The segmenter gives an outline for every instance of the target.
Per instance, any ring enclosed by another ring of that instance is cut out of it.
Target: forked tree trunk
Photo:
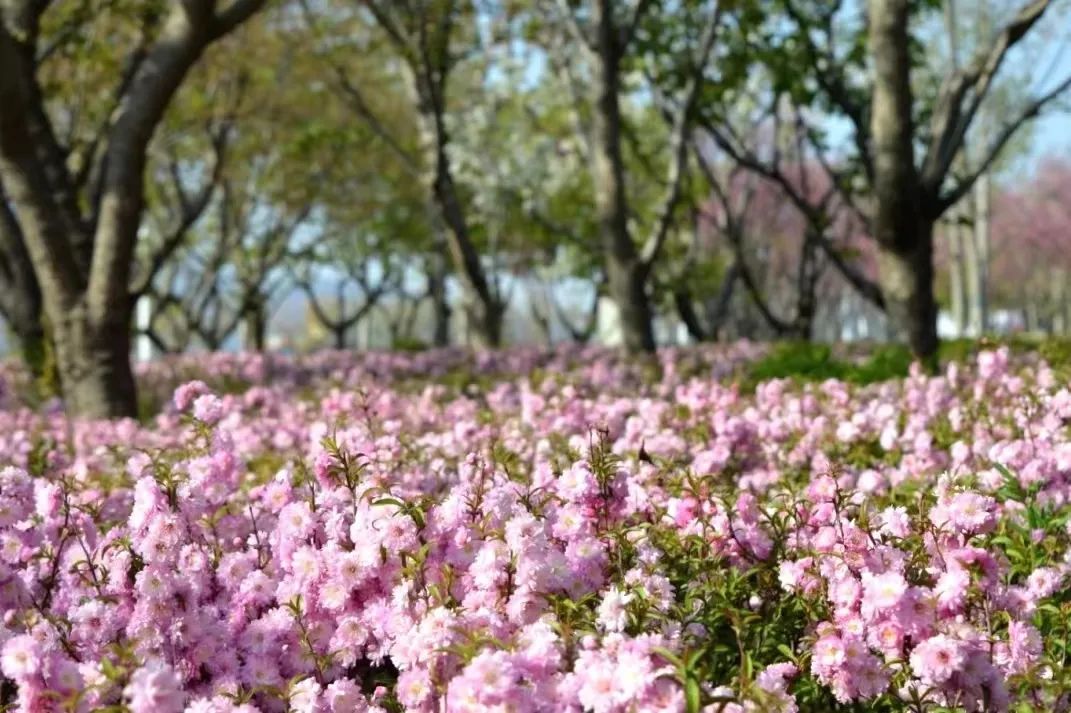
[[[264,0],[236,0],[218,12],[214,2],[175,2],[161,17],[154,39],[144,50],[132,76],[122,79],[122,94],[102,143],[99,184],[86,201],[93,220],[82,214],[74,182],[58,150],[34,66],[35,47],[19,44],[34,37],[26,25],[34,26],[49,3],[26,4],[27,13],[0,16],[0,172],[20,227],[20,235],[34,268],[51,330],[67,408],[71,415],[91,418],[133,416],[137,414],[137,401],[130,359],[131,330],[134,302],[128,291],[143,203],[147,147],[174,94],[207,45],[234,29],[261,6]]]
[[[871,0],[869,4],[869,40],[874,69],[871,114],[871,133],[873,144],[873,186],[876,203],[873,220],[873,230],[879,249],[879,273],[892,338],[908,343],[915,356],[924,362],[932,363],[938,348],[936,303],[933,287],[933,212],[923,196],[914,159],[913,101],[910,76],[911,62],[908,27],[910,0]]]
[[[84,306],[78,306],[55,321],[52,328],[58,368],[63,387],[65,403],[70,412],[86,418],[116,418],[137,414],[137,400],[135,382],[130,364],[130,309],[118,310],[105,321],[97,322],[90,317]]]

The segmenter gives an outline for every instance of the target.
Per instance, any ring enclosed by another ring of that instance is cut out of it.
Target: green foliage
[[[799,381],[822,381],[828,379],[838,379],[850,383],[862,385],[901,378],[907,374],[912,360],[908,348],[897,345],[888,345],[876,347],[864,361],[854,362],[837,358],[829,345],[801,342],[790,342],[777,345],[771,353],[748,368],[741,381],[742,385],[749,390],[764,380],[790,378]]]
[[[739,377],[740,384],[747,390],[752,390],[760,382],[772,379],[790,379],[800,382],[816,382],[828,379],[837,379],[858,385],[877,383],[906,376],[912,363],[910,351],[901,345],[879,345],[858,350],[855,357],[845,349],[835,349],[829,345],[803,342],[785,342],[777,345],[763,358],[750,365]],[[954,362],[965,364],[973,361],[981,351],[1005,347],[1018,354],[1033,354],[1047,363],[1061,379],[1071,375],[1071,338],[1055,337],[1041,339],[1018,336],[1002,339],[958,339],[942,341],[938,353],[938,363],[943,364]]]

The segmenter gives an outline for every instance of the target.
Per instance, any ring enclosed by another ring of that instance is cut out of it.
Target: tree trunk
[[[433,327],[432,344],[437,347],[448,347],[450,343],[450,331],[451,309],[448,299],[446,287],[447,277],[447,266],[442,254],[432,256],[427,276],[428,282],[428,292],[431,298],[433,314]]]
[[[432,225],[441,226],[445,245],[466,295],[470,312],[469,329],[474,331],[474,339],[479,346],[494,347],[499,346],[501,335],[501,310],[473,240],[453,175],[453,171],[448,151],[449,139],[443,114],[444,108],[436,98],[445,88],[445,76],[438,88],[431,87],[422,77],[414,77],[413,81],[420,112],[420,132],[426,158],[427,173],[425,179],[436,208]]]
[[[0,17],[0,174],[19,220],[22,238],[34,268],[54,341],[56,358],[69,414],[91,418],[133,416],[137,413],[136,389],[130,362],[131,324],[134,304],[129,295],[129,281],[143,205],[147,146],[175,93],[207,45],[232,30],[263,5],[263,0],[238,0],[219,13],[213,3],[174,3],[160,19],[151,43],[142,47],[135,71],[121,81],[123,99],[111,117],[102,143],[99,184],[85,199],[91,220],[79,214],[77,198],[70,191],[74,184],[58,151],[32,60],[36,47],[19,46]],[[31,34],[19,29],[14,33],[24,40]],[[47,2],[32,10],[41,13]]]
[[[682,281],[673,291],[673,297],[678,316],[693,341],[697,343],[705,342],[710,338],[703,326],[693,304],[693,298],[690,289]]]
[[[973,229],[966,237],[971,243],[971,257],[973,263],[970,270],[971,280],[968,290],[970,297],[970,319],[973,334],[980,336],[987,331],[989,322],[987,292],[988,272],[990,196],[990,178],[988,174],[982,174],[974,185],[974,216]]]
[[[977,337],[981,335],[980,300],[980,291],[981,280],[980,267],[976,236],[977,228],[972,225],[964,225],[961,233],[965,305],[966,317],[966,324],[965,335],[972,337]]]
[[[1024,320],[1026,331],[1032,334],[1037,332],[1039,328],[1039,311],[1037,301],[1032,294],[1027,299],[1024,311]]]
[[[925,361],[936,355],[938,340],[936,328],[937,306],[933,290],[932,224],[919,226],[914,243],[905,250],[896,245],[879,244],[879,269],[891,336],[895,340],[908,343],[914,354]]]
[[[914,158],[913,102],[910,76],[911,62],[908,26],[910,0],[869,0],[869,38],[874,70],[871,115],[871,131],[873,147],[873,191],[877,203],[873,221],[873,231],[879,247],[879,270],[892,337],[909,344],[915,357],[931,364],[937,353],[937,312],[933,284],[933,212],[923,199]]]
[[[347,348],[346,340],[347,332],[346,324],[338,324],[332,328],[335,349],[339,350],[343,350]]]
[[[964,272],[964,243],[965,231],[959,222],[961,217],[958,209],[953,209],[945,233],[948,242],[949,272],[950,311],[954,326],[956,336],[964,336],[966,332],[967,320],[967,302],[965,294],[966,284]]]
[[[261,301],[254,300],[247,310],[245,316],[245,324],[244,335],[247,349],[259,352],[264,352],[266,344],[267,322],[264,305]]]
[[[797,311],[794,329],[797,337],[804,341],[811,341],[814,336],[814,324],[817,307],[816,289],[820,273],[818,249],[818,241],[809,230],[803,241],[798,269],[797,284]]]
[[[624,347],[630,353],[648,353],[654,351],[655,345],[650,308],[645,288],[645,281],[638,274],[638,265],[608,253],[606,260],[607,279],[607,292],[618,308],[618,319]]]
[[[137,415],[137,400],[135,382],[130,364],[130,336],[131,312],[129,308],[116,310],[104,323],[93,322],[84,306],[81,305],[53,322],[53,334],[58,368],[63,387],[65,404],[70,413],[87,418],[116,418]]]
[[[613,3],[600,0],[594,4],[594,20],[598,34],[597,53],[598,63],[594,79],[593,145],[591,165],[602,250],[605,257],[608,294],[617,305],[624,346],[629,353],[653,352],[655,348],[651,308],[646,289],[647,271],[640,261],[628,227],[628,205],[625,181],[625,171],[621,147],[622,122],[619,99],[620,66],[619,33],[613,17]]]
[[[494,348],[502,345],[502,324],[503,308],[494,300],[487,302],[478,299],[466,307],[471,340],[474,345],[480,348]]]
[[[1060,268],[1053,267],[1048,270],[1049,278],[1049,294],[1051,309],[1050,334],[1054,336],[1064,334],[1066,329],[1064,310],[1064,305],[1066,301],[1066,283],[1063,272]]]
[[[966,254],[967,242],[971,237],[964,223],[968,213],[961,202],[950,209],[948,237],[949,241],[950,273],[950,308],[957,337],[966,336],[969,322],[969,301],[967,296],[968,286],[966,271]],[[953,70],[959,70],[959,26],[957,22],[956,4],[955,0],[946,0],[944,7],[944,17],[949,43],[949,52]],[[966,140],[957,158],[963,171],[967,152]]]
[[[537,303],[537,299],[533,289],[529,288],[526,291],[530,306],[530,316],[538,331],[541,343],[549,348],[553,346],[553,334],[550,309],[548,308],[545,312],[540,309]],[[545,297],[547,289],[544,285],[542,291]],[[549,302],[545,298],[544,303]]]

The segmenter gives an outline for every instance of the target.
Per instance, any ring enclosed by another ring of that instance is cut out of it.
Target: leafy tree
[[[465,59],[478,44],[472,7],[456,0],[433,0],[399,3],[374,0],[341,2],[305,3],[306,14],[319,34],[317,50],[329,68],[333,79],[355,116],[373,130],[379,140],[395,152],[396,157],[423,189],[433,232],[450,257],[466,298],[469,319],[480,342],[493,347],[501,342],[504,307],[493,277],[482,260],[479,239],[470,214],[466,191],[456,178],[451,149],[452,88]],[[389,118],[399,110],[397,104],[379,107],[364,82],[369,75],[360,71],[360,60],[374,51],[381,65],[380,74],[406,90],[403,98],[410,111],[400,125]],[[441,266],[431,278],[437,302],[445,303],[445,280]],[[444,328],[436,326],[436,341],[442,341]],[[448,313],[441,307],[438,314],[448,318]]]
[[[879,253],[879,278],[893,336],[909,343],[917,357],[931,359],[937,347],[933,236],[934,222],[971,190],[978,178],[986,173],[1018,130],[1071,85],[1071,76],[1022,103],[996,127],[975,164],[963,175],[953,175],[952,166],[976,120],[1010,49],[1027,36],[1053,4],[1050,0],[1032,0],[1023,4],[960,70],[940,71],[922,65],[917,33],[921,19],[939,3],[904,0],[869,0],[864,24],[852,24],[842,3],[780,0],[792,30],[768,29],[764,34],[762,54],[765,63],[788,90],[845,119],[850,127],[851,164],[857,167],[857,181],[865,187],[868,224]],[[859,81],[866,67],[870,82]]]
[[[652,351],[655,346],[649,290],[650,276],[669,236],[683,189],[695,104],[703,84],[721,24],[722,8],[719,3],[688,4],[689,21],[672,25],[684,35],[677,38],[684,47],[673,64],[678,73],[674,88],[667,163],[662,196],[646,238],[639,246],[635,240],[624,148],[628,131],[622,111],[622,96],[626,94],[632,52],[641,51],[647,38],[667,26],[661,14],[673,12],[654,3],[629,3],[601,0],[578,4],[546,0],[546,17],[558,39],[549,51],[565,57],[578,56],[582,63],[583,80],[576,73],[569,76],[578,101],[576,125],[585,145],[594,193],[600,248],[603,255],[607,291],[618,307],[625,348],[634,352]]]
[[[6,2],[0,10],[0,155],[0,179],[13,221],[5,220],[8,242],[21,240],[32,264],[51,332],[66,403],[71,413],[91,417],[135,415],[137,404],[135,384],[129,361],[131,315],[130,275],[144,204],[144,175],[150,142],[180,86],[207,47],[237,28],[264,4],[264,0],[191,0],[180,3],[111,3],[96,11],[87,3],[61,3],[49,12],[52,3],[40,0]],[[66,92],[63,75],[86,73],[85,91],[95,92],[89,101],[81,92]],[[98,55],[82,49],[97,27],[109,50]],[[81,123],[82,108],[91,109],[92,122]],[[22,283],[5,283],[5,289],[21,289]]]

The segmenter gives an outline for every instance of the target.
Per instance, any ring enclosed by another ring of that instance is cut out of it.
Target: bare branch
[[[151,256],[142,278],[131,290],[132,297],[137,298],[147,292],[163,266],[186,240],[189,231],[205,212],[221,180],[226,147],[230,131],[230,125],[226,125],[212,137],[212,170],[195,197],[189,199],[178,175],[178,169],[176,160],[170,161],[170,170],[174,178],[179,204],[178,221]]]
[[[1022,39],[1039,20],[1051,4],[1051,0],[1029,0],[1019,11],[1014,19],[1005,26],[988,49],[978,55],[966,69],[952,74],[942,87],[931,123],[931,139],[920,175],[921,184],[931,191],[939,190],[957,153],[1009,50]],[[968,93],[971,97],[967,103]]]
[[[865,172],[869,178],[873,173],[873,165],[870,153],[869,140],[870,133],[867,115],[868,109],[866,103],[855,98],[846,80],[848,73],[838,61],[832,49],[833,12],[824,15],[826,35],[830,43],[824,50],[816,45],[807,29],[810,23],[793,0],[785,0],[784,5],[787,12],[799,26],[800,30],[797,35],[807,50],[810,67],[822,90],[835,106],[839,108],[849,120],[853,128],[853,141]],[[838,1],[832,9],[839,7]]]
[[[720,3],[711,14],[701,36],[699,48],[694,58],[689,78],[675,114],[672,118],[671,135],[671,157],[666,194],[662,200],[656,227],[641,250],[640,261],[645,271],[650,273],[663,247],[671,228],[676,207],[681,195],[683,180],[686,170],[690,144],[688,136],[696,102],[703,80],[704,72],[716,39],[721,16]]]
[[[1071,76],[1069,76],[1050,91],[1032,101],[1026,106],[1009,122],[1003,126],[985,152],[985,156],[975,170],[962,179],[949,191],[939,199],[937,207],[938,212],[943,212],[963,198],[980,176],[984,175],[998,158],[1004,147],[1022,126],[1039,115],[1046,105],[1071,88]]]

